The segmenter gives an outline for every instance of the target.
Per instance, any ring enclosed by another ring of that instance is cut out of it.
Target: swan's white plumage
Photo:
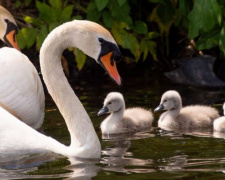
[[[225,103],[223,105],[223,114],[224,116],[222,116],[216,119],[215,120],[213,124],[214,131],[221,132],[225,132]]]
[[[158,121],[158,126],[163,129],[168,130],[195,130],[212,129],[213,121],[215,119],[219,116],[218,111],[212,107],[200,105],[187,106],[183,108],[182,107],[182,101],[180,96],[178,92],[176,91],[166,91],[162,96],[160,104],[158,108],[161,106],[161,110],[167,110],[167,111],[163,113],[160,117]]]
[[[50,137],[44,135],[35,130],[26,124],[20,121],[15,117],[2,108],[0,108],[0,138],[1,142],[0,149],[0,157],[2,156],[9,155],[13,156],[20,155],[37,153],[41,153],[47,151],[52,151],[56,153],[58,153],[69,156],[74,154],[70,151],[67,151],[67,147],[60,143]],[[10,133],[10,137],[9,139],[9,135]]]
[[[44,117],[44,99],[45,101],[44,94],[42,84],[36,69],[26,56],[17,50],[16,49],[4,47],[0,49],[0,65],[1,69],[0,74],[0,106],[5,109],[24,122],[33,128],[38,129],[42,125]]]
[[[44,99],[45,101],[44,94],[42,84],[36,69],[27,57],[19,51],[12,48],[5,48],[0,48],[0,68],[1,66],[0,75],[0,107],[5,109],[12,114],[25,123],[32,127],[36,129],[40,128],[43,122],[44,116]],[[7,22],[14,23],[16,29],[16,23],[13,17],[4,7],[0,6],[0,40],[5,41],[4,37],[7,33]],[[15,43],[16,48],[18,43]],[[7,119],[7,117],[4,118]]]
[[[93,22],[87,21],[73,21],[64,24],[58,27],[51,32],[45,40],[40,51],[40,62],[43,78],[46,84],[48,90],[53,99],[56,103],[66,122],[71,138],[71,142],[70,146],[66,146],[57,141],[38,132],[28,126],[2,109],[1,110],[2,114],[0,117],[0,153],[16,154],[19,153],[28,154],[38,152],[50,151],[67,156],[72,156],[84,158],[99,158],[101,155],[101,146],[93,125],[86,111],[70,86],[63,72],[61,64],[61,54],[65,48],[74,46],[79,48],[90,56],[97,60],[98,56],[97,54],[100,53],[101,47],[98,37],[102,37],[114,43],[114,40],[107,30]],[[9,121],[5,121],[4,115],[8,114],[9,118]],[[80,42],[83,46],[79,46]]]
[[[153,119],[153,116],[151,112],[139,107],[125,109],[125,102],[123,97],[121,93],[116,92],[113,92],[109,93],[104,101],[104,107],[108,108],[108,112],[111,113],[101,124],[101,129],[103,134],[115,134],[124,133],[135,132],[147,129],[151,127]]]

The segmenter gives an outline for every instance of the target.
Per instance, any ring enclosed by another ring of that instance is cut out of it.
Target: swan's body
[[[0,108],[4,108],[10,113],[33,128],[38,129],[42,125],[44,117],[44,99],[45,101],[44,94],[42,84],[35,68],[28,58],[16,49],[4,47],[0,49],[0,65],[1,69],[0,74]],[[7,120],[7,117],[4,118]]]
[[[101,148],[99,140],[96,134],[92,123],[86,111],[70,86],[63,72],[61,64],[61,54],[65,48],[73,46],[77,47],[103,65],[118,84],[121,83],[119,75],[116,69],[116,65],[114,61],[120,54],[118,47],[110,33],[106,29],[95,23],[87,21],[77,21],[76,20],[64,24],[53,30],[44,41],[40,51],[40,63],[43,77],[49,92],[56,103],[66,122],[71,138],[71,146],[66,146],[57,141],[38,132],[21,122],[16,118],[5,111],[0,112],[0,155],[5,153],[12,154],[20,153],[24,154],[49,151],[61,154],[67,156],[72,156],[84,158],[99,158],[101,154]],[[8,114],[9,118],[9,122],[4,119],[4,114]]]
[[[111,113],[101,124],[101,129],[103,134],[115,134],[124,133],[135,132],[143,130],[151,127],[153,119],[153,116],[151,112],[146,110],[145,109],[136,107],[137,108],[131,108],[125,109],[125,102],[123,97],[121,93],[113,92],[108,94],[104,102],[104,107],[99,111],[98,115],[101,115],[107,113]]]
[[[225,103],[223,105],[223,112],[224,116],[220,117],[216,119],[215,120],[213,124],[214,131],[223,132],[225,132]]]
[[[163,129],[168,130],[189,130],[187,131],[197,130],[212,129],[213,122],[219,115],[217,110],[211,107],[207,106],[199,105],[187,106],[183,108],[182,107],[182,101],[180,96],[178,92],[174,91],[167,91],[162,96],[160,105],[155,109],[155,111],[164,110],[168,110],[162,114],[158,122],[158,126]]]
[[[3,108],[23,122],[36,129],[40,128],[43,122],[44,116],[44,100],[45,102],[43,87],[36,69],[26,56],[16,49],[10,48],[0,48],[0,68],[1,66],[0,75],[0,108]],[[3,41],[12,46],[18,49],[15,37],[16,30],[17,26],[16,27],[15,21],[11,15],[7,10],[0,6],[0,36]],[[8,119],[5,116],[4,119]]]

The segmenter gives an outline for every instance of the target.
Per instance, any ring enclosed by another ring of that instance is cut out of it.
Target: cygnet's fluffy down
[[[218,112],[217,110],[213,108],[208,106],[198,105],[187,106],[183,108],[182,107],[182,101],[180,95],[177,91],[170,90],[170,91],[165,92],[162,96],[160,104],[155,110],[155,111],[166,110],[160,117],[158,124],[159,127],[166,130],[186,130],[191,131],[195,130],[212,129],[214,119],[218,118],[219,116]]]
[[[225,132],[225,101],[223,105],[223,110],[224,116],[218,118],[214,121],[213,125],[214,131],[223,132]]]
[[[106,113],[111,113],[101,124],[101,129],[103,134],[110,134],[129,133],[144,130],[150,128],[152,124],[153,118],[152,112],[139,107],[133,108],[125,109],[125,102],[122,94],[117,92],[112,92],[110,93],[109,93],[104,101],[104,105],[103,107],[98,113],[99,116]]]

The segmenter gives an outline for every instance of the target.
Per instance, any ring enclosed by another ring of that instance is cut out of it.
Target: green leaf
[[[167,36],[168,36],[170,29],[170,28],[173,23],[173,19],[171,19],[171,21],[167,23],[166,24],[162,22],[162,21],[158,15],[158,10],[159,6],[156,6],[152,11],[150,16],[149,17],[149,21],[151,21],[156,22],[158,26],[161,33],[165,33],[166,35]]]
[[[98,11],[102,11],[107,5],[109,1],[110,0],[95,0],[96,6],[97,4]]]
[[[56,9],[44,3],[40,3],[39,1],[36,1],[36,7],[38,8],[39,12],[39,18],[44,21],[48,24],[49,23],[53,23],[51,22],[58,21],[60,18],[61,13],[62,9],[61,8]]]
[[[127,1],[125,0],[117,0],[117,1],[119,5],[120,6],[121,6]]]
[[[61,0],[49,0],[50,5],[54,7],[55,8],[62,8],[62,5]]]
[[[113,18],[110,13],[109,13],[107,11],[103,12],[103,16],[102,14],[104,24],[106,27],[111,28],[113,22]]]
[[[86,59],[86,55],[80,50],[76,48],[75,50],[74,48],[74,53],[76,57],[76,59],[75,59],[77,63],[77,67],[80,71],[82,69],[85,63]]]
[[[143,59],[144,61],[147,57],[148,53],[148,46],[145,40],[141,40],[140,49],[141,53],[143,53]]]
[[[69,20],[70,19],[73,12],[73,7],[75,6],[71,5],[69,5],[65,7],[62,11],[61,15],[60,16],[60,20],[64,21],[65,20]]]
[[[189,21],[189,38],[192,39],[198,36],[201,30],[204,32],[208,32],[214,28],[216,24],[220,24],[221,23],[222,15],[221,9],[217,1],[218,0],[206,0],[208,1],[202,0],[196,0],[194,4],[193,10],[189,13],[188,17]]]
[[[213,30],[207,33],[205,33],[201,35],[200,36],[196,42],[196,46],[198,50],[209,49],[213,47],[218,45],[220,36],[220,29],[217,29]]]
[[[153,39],[157,37],[160,37],[162,35],[160,33],[156,32],[149,32],[146,37],[148,39]]]
[[[136,49],[137,48],[139,43],[137,39],[134,34],[128,33],[125,29],[124,31],[124,27],[123,23],[120,23],[120,25],[114,25],[117,23],[115,23],[112,28],[112,30],[111,30],[114,37],[119,44],[124,48],[131,49],[129,50],[134,49]]]
[[[154,60],[156,61],[157,59],[156,46],[157,48],[156,42],[152,41],[150,41],[146,44],[148,44],[148,49]]]
[[[31,24],[35,26],[41,26],[42,22],[38,19],[32,18],[34,17],[26,16],[24,17],[24,21]]]
[[[39,18],[43,20],[48,23],[53,21],[52,14],[52,12],[51,7],[44,3],[42,3],[38,1],[36,1],[36,6],[39,11]]]
[[[49,32],[50,32],[54,29],[60,25],[62,24],[59,22],[54,22],[50,24],[49,27]]]
[[[37,50],[40,50],[42,44],[46,37],[47,37],[48,33],[47,26],[41,26],[41,28],[37,36],[36,41],[36,46]]]
[[[160,19],[163,24],[167,24],[172,21],[175,14],[175,9],[170,1],[166,0],[164,3],[160,3],[157,9],[157,15]]]
[[[96,5],[93,1],[89,3],[87,8],[87,12],[94,11],[92,10],[97,10],[97,9]]]
[[[225,24],[222,29],[220,34],[219,47],[225,57]]]
[[[110,13],[112,17],[118,21],[122,21],[126,22],[129,26],[132,26],[133,24],[132,17],[131,19],[130,12],[130,7],[127,1],[120,7],[118,7],[118,2],[114,0],[110,1],[110,3],[109,8],[111,12],[112,13]]]
[[[21,49],[27,48],[28,49],[32,46],[34,45],[36,39],[37,31],[36,29],[32,28],[22,28],[19,32],[17,36],[18,40],[18,44]]]
[[[123,47],[123,48],[128,49],[129,49],[134,56],[135,56],[136,60],[138,60],[140,56],[139,42],[138,41],[135,35],[130,33],[123,29],[127,26],[126,25],[125,23],[114,23],[112,27],[111,31],[117,43]]]
[[[137,21],[136,20],[135,25],[133,29],[136,33],[141,34],[147,34],[148,30],[146,23],[145,23],[141,21]]]
[[[24,41],[23,36],[22,32],[21,34],[21,29],[16,36],[18,45],[21,50],[25,48],[26,46],[26,41]]]
[[[160,36],[162,34],[160,34],[156,32],[149,32],[141,41],[140,45],[140,49],[141,55],[143,52],[143,59],[144,61],[147,57],[149,53],[150,53],[154,60],[157,60],[157,54],[156,49],[157,45],[155,41],[151,40],[153,39]]]
[[[126,25],[132,26],[133,22],[131,17],[129,16],[124,16],[123,18],[122,16],[120,20],[125,22],[126,23],[128,24]]]
[[[143,53],[143,60],[146,60],[148,53],[150,53],[154,60],[157,60],[156,46],[157,46],[155,42],[151,40],[146,40],[144,39],[141,41],[140,48],[141,53]]]
[[[87,8],[87,19],[92,21],[96,21],[94,22],[98,21],[101,15],[101,14],[97,9],[96,4],[93,2],[89,3],[89,4]]]
[[[179,9],[181,10],[182,16],[187,16],[188,12],[190,12],[193,2],[189,0],[180,0],[179,3]]]

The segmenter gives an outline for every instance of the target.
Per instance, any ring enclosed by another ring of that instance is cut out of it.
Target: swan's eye
[[[167,100],[164,100],[164,102],[167,102]]]
[[[9,23],[9,20],[7,19],[4,20],[6,21],[4,22]]]
[[[112,104],[112,102],[109,102],[108,105]]]
[[[98,39],[101,44],[105,42],[106,41],[102,38],[98,38]]]

